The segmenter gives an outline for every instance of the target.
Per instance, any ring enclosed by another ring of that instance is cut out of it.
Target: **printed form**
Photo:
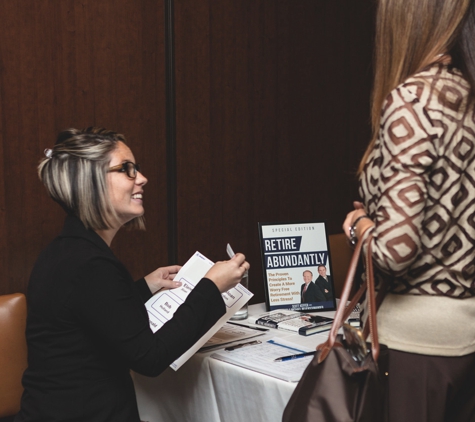
[[[167,321],[171,319],[178,308],[185,300],[188,295],[194,288],[214,264],[214,263],[199,252],[196,252],[185,264],[180,270],[174,280],[182,281],[182,286],[175,289],[160,291],[147,301],[145,305],[148,312],[150,327],[154,333],[163,326]],[[223,299],[226,306],[226,312],[208,332],[204,335],[186,352],[169,366],[176,371],[217,332],[226,322],[236,312],[249,301],[253,294],[239,283],[236,287],[222,294]]]
[[[276,362],[275,359],[290,355],[309,352],[316,350],[293,343],[280,338],[275,337],[270,339],[264,340],[261,343],[240,348],[230,351],[220,351],[211,355],[212,358],[223,361],[290,382],[298,382],[306,368],[314,357],[311,356],[281,362]]]
[[[237,325],[232,325],[227,323],[217,331],[207,342],[199,351],[208,351],[213,348],[218,348],[228,344],[255,337],[264,335],[266,331],[259,331],[252,328],[248,328]]]

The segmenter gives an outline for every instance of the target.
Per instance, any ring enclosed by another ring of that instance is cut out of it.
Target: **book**
[[[334,293],[334,283],[332,274],[330,250],[325,222],[321,221],[305,221],[307,222],[259,223],[259,233],[267,311],[279,309],[285,309],[293,311],[316,312],[336,310],[336,299]]]
[[[174,289],[162,290],[157,293],[148,300],[145,305],[148,313],[150,328],[154,332],[161,328],[167,321],[171,319],[178,308],[186,299],[188,295],[201,280],[214,263],[197,251],[185,264],[179,271],[174,279],[182,282],[182,286]],[[226,313],[186,352],[169,366],[176,371],[214,335],[227,321],[230,318],[249,301],[253,294],[239,283],[237,286],[222,294],[223,299],[226,307]]]
[[[306,336],[330,330],[331,326],[333,322],[333,318],[317,315],[315,315],[282,309],[280,309],[249,317],[248,321],[258,325],[260,325],[276,329],[282,329],[296,332],[300,335]]]

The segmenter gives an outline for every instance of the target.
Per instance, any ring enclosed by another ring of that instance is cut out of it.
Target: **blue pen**
[[[285,348],[292,350],[294,350],[298,352],[305,353],[305,351],[303,350],[288,346],[277,342],[273,340],[268,340],[267,343],[268,343]]]
[[[311,351],[313,352],[308,352],[299,354],[286,356],[277,358],[273,361],[276,362],[282,362],[300,358],[309,356],[313,356],[316,352],[317,351]]]

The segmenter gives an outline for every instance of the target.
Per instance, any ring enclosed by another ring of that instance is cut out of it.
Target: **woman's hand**
[[[250,264],[245,260],[245,256],[238,252],[231,260],[216,262],[214,266],[206,273],[205,277],[213,281],[216,285],[221,293],[225,292],[236,286],[241,280],[245,272],[249,270]]]
[[[182,286],[182,282],[173,281],[173,279],[181,268],[181,266],[177,265],[172,266],[164,267],[159,268],[153,272],[144,277],[151,292],[154,293],[164,288],[171,289]]]
[[[348,213],[342,227],[345,234],[348,239],[350,239],[350,229],[358,217],[366,215],[366,211],[364,209],[364,205],[360,202],[354,200],[353,205],[355,209]],[[375,224],[368,217],[359,221],[356,228],[356,237],[359,238],[360,236],[366,229]]]

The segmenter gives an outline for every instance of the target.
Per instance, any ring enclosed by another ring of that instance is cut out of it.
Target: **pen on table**
[[[244,343],[236,344],[238,345],[228,347],[223,350],[227,351],[230,351],[243,347],[257,344],[261,344],[261,341],[256,340],[254,341]]]
[[[272,344],[276,346],[282,347],[285,348],[296,351],[302,353],[307,353],[303,350],[292,347],[289,346],[284,344],[279,343],[272,339],[269,340],[267,340],[267,343]]]
[[[317,351],[311,351],[313,352],[308,352],[299,354],[286,356],[277,358],[273,361],[276,362],[282,362],[300,358],[309,356],[313,356],[316,352]]]
[[[258,327],[251,326],[243,324],[232,322],[228,321],[228,324],[230,324],[243,327],[260,331],[269,331],[269,329]]]

